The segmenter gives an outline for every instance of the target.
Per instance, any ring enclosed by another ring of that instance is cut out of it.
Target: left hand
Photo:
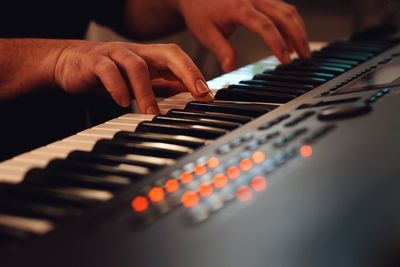
[[[299,56],[305,58],[310,56],[310,50],[308,45],[307,36],[303,21],[295,7],[280,0],[177,0],[178,8],[184,19],[189,29],[201,43],[215,54],[225,72],[232,71],[235,67],[235,52],[233,48],[229,43],[227,39],[233,32],[237,25],[242,25],[252,32],[260,36],[263,40],[282,63],[287,63],[291,62],[290,53],[296,51]]]

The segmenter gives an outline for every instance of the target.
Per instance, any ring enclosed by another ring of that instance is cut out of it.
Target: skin
[[[132,98],[136,98],[141,113],[158,114],[159,110],[154,95],[153,86],[170,89],[166,92],[187,90],[199,101],[212,101],[212,96],[201,73],[189,57],[175,44],[161,44],[147,45],[123,42],[112,42],[100,43],[78,40],[14,39],[0,39],[0,45],[0,62],[0,100],[11,98],[44,88],[60,88],[71,94],[93,91],[101,88],[106,92],[121,106],[129,106]],[[231,71],[235,66],[235,51],[227,40],[238,25],[242,25],[262,38],[282,63],[290,63],[290,52],[295,51],[301,57],[309,57],[310,53],[303,21],[294,7],[281,1],[273,0],[180,0],[127,0],[124,18],[127,33],[137,39],[147,39],[157,37],[183,29],[185,25],[202,44],[215,54],[224,70]]]

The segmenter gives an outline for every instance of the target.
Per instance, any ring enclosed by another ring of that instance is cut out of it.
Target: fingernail
[[[123,98],[123,99],[119,101],[120,106],[125,107],[129,107],[131,103],[131,100],[127,98]]]
[[[146,110],[146,114],[153,115],[158,115],[160,113],[159,109],[153,106],[149,106]]]
[[[225,72],[229,72],[231,69],[230,64],[231,66],[231,62],[229,58],[224,58],[222,61],[222,67]]]
[[[210,91],[206,83],[204,82],[206,81],[201,80],[197,80],[196,84],[196,88],[199,95],[200,96],[204,96],[209,94],[210,92]]]

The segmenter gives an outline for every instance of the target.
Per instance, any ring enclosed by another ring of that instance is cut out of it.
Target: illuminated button
[[[212,157],[208,159],[207,163],[209,168],[213,169],[219,166],[220,164],[220,163],[219,159],[215,157]]]
[[[180,179],[183,184],[187,184],[191,182],[192,182],[193,178],[193,176],[191,172],[182,172],[180,176]]]
[[[149,204],[147,198],[143,196],[137,196],[132,200],[131,205],[132,209],[136,212],[143,212],[147,210],[149,206]]]
[[[169,179],[164,185],[165,190],[169,193],[173,193],[177,191],[179,188],[179,182],[177,180],[173,179]]]
[[[216,174],[213,179],[213,183],[214,187],[218,189],[222,188],[228,184],[228,180],[227,176],[221,173],[217,174]]]
[[[239,165],[242,170],[246,171],[250,170],[253,166],[253,164],[251,160],[249,159],[244,159],[240,161]]]
[[[265,155],[264,153],[260,151],[257,151],[253,153],[252,158],[253,162],[257,164],[260,164],[265,161]]]
[[[300,149],[300,155],[305,158],[311,157],[313,153],[312,148],[311,146],[307,145],[303,145]]]
[[[149,199],[153,202],[159,202],[164,200],[165,196],[164,190],[162,188],[158,187],[154,187],[149,191],[148,195]]]
[[[205,165],[201,164],[197,165],[196,165],[194,169],[195,174],[199,176],[200,176],[206,173],[207,169]]]
[[[195,206],[199,203],[199,197],[197,193],[193,191],[188,191],[184,193],[181,199],[182,204],[187,208],[191,208]]]
[[[204,183],[200,185],[198,190],[200,195],[203,197],[207,197],[211,195],[213,192],[213,187],[211,183]]]
[[[227,169],[227,174],[230,179],[237,179],[240,175],[240,169],[236,166],[232,166]]]
[[[251,200],[252,196],[253,196],[252,191],[250,187],[246,185],[241,185],[236,191],[236,195],[238,199],[242,202],[246,202],[250,200]]]
[[[253,178],[250,183],[251,188],[255,191],[258,192],[265,190],[265,189],[267,186],[267,182],[265,178],[261,176],[257,176]]]

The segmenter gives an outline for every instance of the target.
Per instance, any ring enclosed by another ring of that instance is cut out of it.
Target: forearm
[[[17,96],[22,95],[41,88],[49,88],[54,87],[54,70],[58,57],[63,49],[67,46],[68,41],[62,40],[32,39],[0,39],[0,100],[10,99]]]
[[[136,39],[150,39],[165,36],[181,30],[185,28],[184,22],[179,12],[179,0],[148,0],[144,1],[140,0],[127,0],[127,6],[125,10],[125,22],[127,33]]]

